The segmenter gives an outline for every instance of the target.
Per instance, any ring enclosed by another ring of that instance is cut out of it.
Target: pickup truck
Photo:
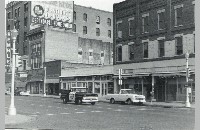
[[[90,103],[93,105],[97,102],[98,102],[98,94],[89,93],[83,92],[79,92],[68,90],[63,90],[61,91],[61,95],[60,97],[62,101],[63,99],[63,103],[66,104],[68,102],[75,102],[75,104]]]
[[[106,100],[110,100],[110,103],[113,104],[116,102],[121,102],[126,103],[130,105],[130,104],[137,103],[141,105],[142,104],[147,101],[145,101],[145,96],[143,95],[139,95],[135,93],[134,92],[132,89],[121,89],[119,93],[120,94],[109,94],[105,96]]]

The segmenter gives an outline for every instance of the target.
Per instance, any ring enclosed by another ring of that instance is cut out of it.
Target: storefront
[[[60,89],[64,89],[69,90],[74,88],[79,89],[81,90],[79,91],[85,91],[89,93],[96,93],[100,96],[104,96],[105,95],[114,93],[113,73],[113,66],[109,65],[107,66],[97,66],[85,67],[66,69],[61,71],[60,82]]]

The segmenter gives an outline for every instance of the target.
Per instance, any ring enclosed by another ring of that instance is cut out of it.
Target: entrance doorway
[[[102,96],[107,95],[108,89],[108,83],[106,83],[102,82],[101,85],[101,94]]]

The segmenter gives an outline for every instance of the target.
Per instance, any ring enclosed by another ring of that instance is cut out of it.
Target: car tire
[[[111,104],[114,104],[115,102],[114,98],[111,98],[110,101]]]
[[[63,104],[66,104],[67,103],[66,98],[63,98]]]
[[[128,105],[131,105],[132,103],[131,99],[128,99],[127,102]]]
[[[80,99],[76,99],[75,101],[75,105],[76,103],[77,105],[82,103],[82,100]]]
[[[95,102],[90,103],[93,105],[95,105]]]

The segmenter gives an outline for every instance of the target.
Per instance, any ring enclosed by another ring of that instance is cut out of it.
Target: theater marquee
[[[32,1],[31,6],[31,29],[35,28],[42,24],[43,25],[45,25],[57,27],[61,28],[72,29],[73,21],[73,12],[74,2],[72,1]]]

